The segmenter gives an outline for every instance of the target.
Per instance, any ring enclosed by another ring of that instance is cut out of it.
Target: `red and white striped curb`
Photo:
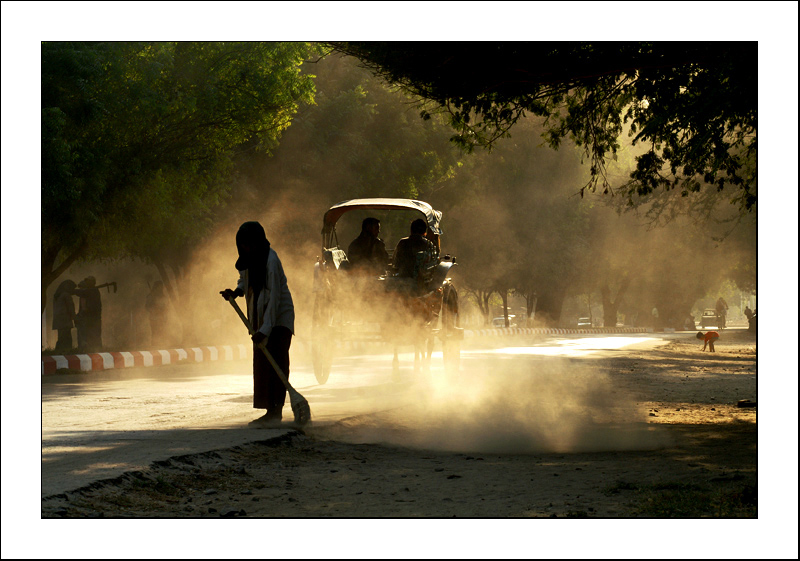
[[[69,355],[42,356],[41,369],[42,375],[53,374],[60,369],[68,369],[76,371],[95,371],[136,367],[147,367],[173,364],[183,360],[195,362],[244,359],[252,357],[252,345],[239,344],[231,346],[196,347],[184,349],[175,349],[151,351],[111,352]],[[560,335],[567,334],[630,333],[653,333],[653,328],[620,328],[571,329],[551,328],[508,328],[464,330],[464,338],[534,334]],[[340,341],[340,348],[351,350],[358,350],[375,345],[386,345],[385,341],[376,340],[372,341]]]
[[[617,327],[609,328],[570,329],[566,328],[499,328],[472,330],[464,330],[464,338],[486,336],[510,335],[525,334],[586,334],[609,333],[650,333],[654,332],[653,328]]]
[[[93,371],[137,367],[146,367],[173,364],[183,360],[195,362],[244,359],[252,356],[252,346],[241,344],[232,346],[195,347],[191,348],[150,351],[116,352],[107,352],[86,354],[42,356],[42,375],[55,373],[59,369],[66,369],[82,371]]]

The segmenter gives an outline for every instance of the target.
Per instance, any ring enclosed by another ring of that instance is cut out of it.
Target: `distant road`
[[[195,363],[42,377],[42,497],[60,493],[132,470],[143,469],[152,462],[173,456],[224,448],[279,435],[282,430],[253,430],[246,424],[262,413],[252,408],[252,373],[249,359],[229,362]],[[392,375],[391,354],[364,354],[336,357],[328,383],[319,386],[308,363],[292,355],[291,384],[310,402],[313,423],[332,423],[347,417],[401,407],[417,400],[420,379],[414,378],[412,354],[402,352],[400,376]],[[553,360],[557,358],[584,359],[628,348],[653,348],[675,337],[688,337],[684,334],[573,335],[534,339],[488,338],[482,341],[472,339],[463,350],[459,378],[484,377],[487,364],[497,363],[523,365],[527,361]],[[440,380],[444,375],[441,352],[434,352],[429,379]],[[283,420],[292,421],[292,413],[287,399]]]

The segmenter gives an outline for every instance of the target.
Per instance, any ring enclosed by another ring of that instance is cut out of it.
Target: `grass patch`
[[[106,501],[110,504],[120,507],[130,508],[130,507],[134,506],[134,502],[128,495],[122,494],[118,494],[114,495],[111,495],[106,498]]]
[[[620,480],[614,484],[603,489],[602,488],[602,493],[607,496],[615,495],[620,493],[622,491],[634,491],[638,490],[638,486],[632,483]]]
[[[757,495],[755,485],[748,484],[725,488],[714,489],[691,483],[679,482],[663,482],[641,487],[637,492],[639,500],[635,510],[638,515],[657,518],[757,518]]]
[[[657,518],[757,518],[757,489],[755,483],[737,480],[730,481],[728,485],[704,485],[696,483],[680,481],[664,481],[646,485],[641,485],[621,480],[601,490],[605,496],[618,495],[626,491],[632,492],[631,499],[634,514],[638,516]],[[568,517],[580,517],[580,512],[568,513]]]
[[[173,497],[183,494],[183,490],[175,485],[165,477],[158,476],[154,479],[146,478],[136,478],[131,481],[130,486],[132,489],[144,492],[155,498]]]
[[[577,510],[579,511],[569,511],[566,515],[567,518],[587,518],[590,516],[589,515],[586,511],[582,510]]]

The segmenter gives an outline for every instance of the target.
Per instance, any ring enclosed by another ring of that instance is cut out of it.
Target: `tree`
[[[668,192],[667,203],[654,206],[660,218],[671,216],[684,198],[700,194],[714,205],[726,199],[743,214],[755,211],[757,200],[755,162],[757,155],[757,42],[618,42],[584,43],[514,42],[424,43],[349,42],[332,44],[333,49],[356,57],[381,77],[432,103],[424,107],[420,116],[428,119],[433,111],[445,111],[456,133],[452,140],[468,151],[477,146],[491,147],[529,113],[547,119],[546,137],[550,146],[557,149],[566,137],[582,148],[590,164],[590,180],[579,189],[581,196],[588,190],[621,195],[630,209],[648,202],[653,194]],[[607,162],[615,158],[625,128],[643,151],[636,156],[636,166],[625,183],[612,186],[606,176]]]
[[[225,237],[225,250],[231,250],[232,235],[244,217],[261,220],[274,247],[279,250],[290,281],[297,310],[297,328],[301,333],[310,319],[303,302],[313,301],[311,268],[320,251],[320,231],[323,213],[333,204],[347,199],[365,197],[419,198],[434,205],[455,188],[453,181],[464,154],[447,141],[452,132],[447,124],[436,118],[422,122],[411,107],[409,96],[392,88],[357,64],[354,58],[335,55],[304,62],[303,70],[314,75],[315,104],[301,106],[278,146],[268,155],[262,152],[249,152],[236,159],[237,177],[216,231]],[[402,220],[391,220],[401,213],[391,213],[382,218],[382,238],[392,243],[407,235],[411,214],[401,216]],[[346,248],[352,239],[346,239],[347,227],[355,224],[360,232],[360,218],[356,210],[345,215],[338,224],[339,242]],[[452,217],[447,215],[442,249],[450,251]],[[195,255],[199,261],[206,255],[217,253],[211,248],[200,248]]]
[[[547,324],[559,324],[563,300],[577,272],[582,271],[588,235],[586,205],[570,199],[570,184],[580,179],[579,158],[575,150],[551,151],[541,146],[541,126],[530,117],[517,124],[517,132],[513,138],[497,146],[492,153],[480,152],[473,154],[464,164],[455,180],[458,196],[446,201],[451,232],[456,239],[458,260],[465,268],[458,273],[473,288],[499,292],[512,290],[526,298],[526,306],[529,318],[536,307],[536,318]]]
[[[487,162],[472,162],[460,177],[462,187],[468,191],[474,191],[462,200],[459,205],[446,208],[448,220],[446,230],[448,251],[457,256],[458,266],[456,270],[460,285],[472,292],[487,323],[491,320],[490,297],[496,292],[505,303],[508,290],[512,289],[510,274],[515,262],[521,258],[522,247],[510,225],[514,222],[513,209],[505,204],[504,190],[506,186],[501,178],[492,176],[484,166]]]
[[[101,56],[107,56],[112,46],[91,44],[83,45],[45,43],[42,47],[42,105],[41,118],[42,140],[42,312],[45,306],[46,287],[54,281],[79,257],[86,252],[90,242],[87,221],[96,222],[96,217],[83,211],[89,208],[95,209],[102,206],[101,198],[104,182],[106,145],[84,140],[88,129],[101,119],[101,105],[85,86],[102,75]]]
[[[479,310],[483,319],[483,325],[491,325],[492,296],[496,293],[492,290],[487,290],[480,288],[471,288],[469,283],[462,287],[465,295],[469,298],[470,297],[478,307]]]
[[[603,310],[603,325],[606,327],[615,327],[617,323],[619,307],[626,293],[631,281],[630,276],[624,275],[621,279],[616,291],[613,295],[610,283],[606,282],[600,286]]]
[[[177,293],[165,270],[170,266],[177,274],[190,249],[209,231],[215,209],[223,202],[230,185],[236,153],[244,149],[271,150],[302,102],[313,102],[313,82],[298,67],[313,51],[304,43],[43,43],[42,48],[42,309],[47,287],[77,259],[99,259],[131,254],[156,264],[173,299]]]

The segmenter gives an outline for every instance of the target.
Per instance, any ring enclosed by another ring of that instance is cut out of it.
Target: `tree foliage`
[[[336,50],[356,57],[382,77],[429,102],[448,115],[456,132],[452,140],[470,152],[476,146],[492,147],[529,113],[547,119],[546,139],[556,149],[566,137],[582,148],[590,165],[591,179],[579,189],[581,194],[588,190],[621,195],[630,208],[647,202],[653,193],[670,192],[669,205],[657,205],[654,211],[661,217],[668,216],[672,205],[682,206],[680,199],[702,191],[712,191],[714,203],[726,199],[742,213],[752,212],[756,207],[757,105],[757,42],[689,42],[673,43],[631,42],[573,43],[526,42],[414,43],[355,42],[331,44]],[[627,182],[611,185],[606,174],[607,163],[615,158],[625,131],[640,150]],[[420,113],[427,119],[433,110],[429,104]]]
[[[181,256],[209,230],[213,209],[222,202],[228,190],[235,156],[242,148],[270,150],[290,123],[300,102],[313,102],[312,77],[301,74],[299,66],[312,52],[310,45],[298,43],[55,43],[42,44],[42,293],[76,259],[133,255],[149,261],[180,262]]]
[[[562,301],[577,273],[582,270],[588,237],[586,207],[569,198],[569,186],[580,179],[579,157],[573,149],[555,152],[541,148],[541,125],[529,117],[517,124],[517,134],[507,142],[501,144],[491,153],[476,153],[465,161],[456,178],[448,198],[440,196],[439,203],[447,219],[447,244],[453,244],[459,263],[458,278],[475,293],[506,293],[512,290],[527,298],[529,306],[536,302],[537,318],[558,324]]]
[[[235,200],[231,202],[231,209],[249,209],[252,215],[267,214],[278,197],[286,212],[271,214],[265,226],[283,238],[282,242],[298,246],[309,242],[309,232],[319,233],[323,213],[333,204],[349,198],[374,197],[417,198],[431,202],[456,174],[464,155],[447,142],[450,130],[446,123],[433,120],[424,122],[417,118],[406,95],[392,90],[370,73],[358,67],[350,57],[330,56],[312,64],[317,90],[315,104],[302,109],[270,159],[253,153],[239,160],[240,180],[234,188]],[[409,224],[403,223],[401,230],[405,236]],[[263,191],[269,191],[272,197],[264,198]],[[320,239],[315,237],[311,241],[316,247]],[[384,221],[384,235],[389,225]]]

